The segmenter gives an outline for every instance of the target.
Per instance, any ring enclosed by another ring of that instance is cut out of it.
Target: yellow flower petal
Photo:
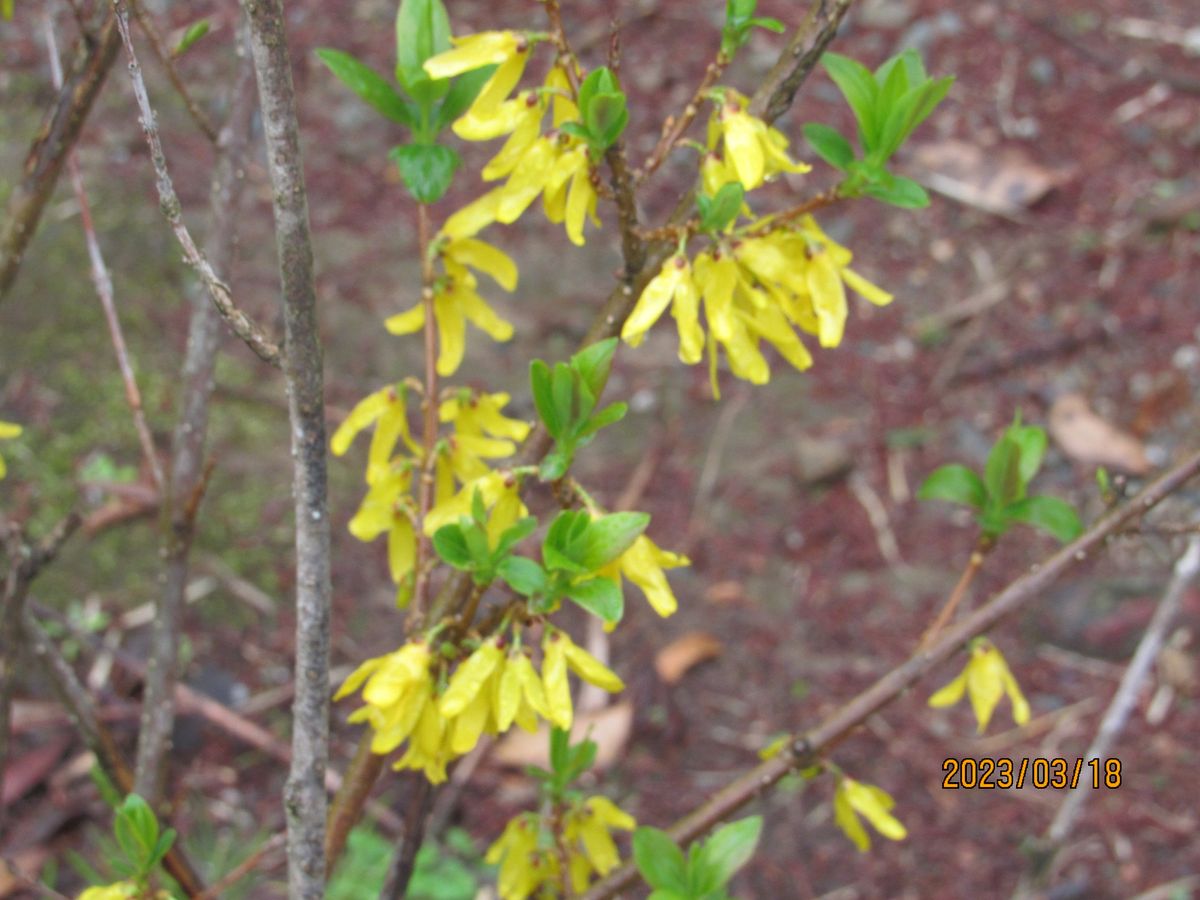
[[[542,666],[542,679],[545,691],[548,718],[551,723],[564,730],[570,730],[573,719],[573,711],[567,673],[566,642],[556,632],[552,633],[548,630],[543,643],[544,656]]]
[[[462,238],[451,242],[444,251],[447,258],[487,274],[507,291],[513,291],[518,284],[518,268],[512,259],[505,253],[492,245],[478,239]]]
[[[488,31],[453,39],[454,48],[429,58],[424,62],[423,67],[428,75],[434,79],[450,78],[487,65],[500,64],[511,58],[516,52],[522,40],[521,34],[511,31]]]
[[[439,351],[436,367],[439,375],[445,377],[452,375],[460,365],[465,351],[465,321],[462,307],[449,292],[441,292],[434,297],[434,311],[438,329]]]
[[[453,238],[463,238],[475,235],[485,227],[496,221],[498,205],[503,188],[495,188],[453,213],[446,221],[442,229],[443,233]]]
[[[807,283],[819,324],[818,338],[822,347],[837,347],[842,340],[847,313],[847,304],[842,280],[828,253],[818,252],[812,258],[806,268]]]
[[[621,337],[631,345],[636,346],[648,330],[659,318],[671,302],[678,285],[689,269],[686,257],[676,255],[666,260],[659,272],[647,285],[623,326]]]
[[[842,277],[847,286],[874,305],[881,306],[889,304],[893,299],[893,295],[878,287],[849,268],[842,268],[841,273]]]
[[[394,389],[390,386],[369,395],[357,403],[335,432],[331,440],[331,451],[336,456],[340,456],[347,452],[357,434],[375,422],[389,406]]]
[[[566,659],[571,669],[585,681],[610,693],[621,692],[624,688],[624,683],[616,674],[585,650],[575,645],[565,634],[561,638]]]
[[[384,324],[389,333],[396,335],[406,335],[420,330],[424,327],[425,319],[425,308],[423,303],[419,303],[403,313],[391,316],[385,320]]]

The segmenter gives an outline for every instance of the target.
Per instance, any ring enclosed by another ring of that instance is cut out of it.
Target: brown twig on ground
[[[1079,538],[1058,551],[1040,566],[1017,579],[971,615],[948,628],[939,640],[902,662],[811,730],[797,735],[780,753],[740,776],[668,830],[675,842],[684,845],[699,837],[753,799],[761,795],[790,772],[813,764],[881,709],[887,706],[973,637],[987,632],[1002,620],[1044,594],[1047,588],[1068,570],[1106,547],[1109,540],[1131,522],[1139,519],[1200,472],[1200,451],[1192,453],[1130,500],[1107,513]],[[582,900],[604,900],[629,887],[638,877],[637,869],[628,862],[589,889]]]
[[[211,264],[199,251],[190,232],[182,218],[181,205],[172,182],[157,127],[155,114],[150,104],[143,76],[131,39],[125,0],[112,0],[119,34],[129,60],[129,70],[142,127],[149,147],[161,209],[184,252],[185,261],[196,271],[214,304],[235,334],[244,341],[259,358],[277,367],[282,367],[282,355],[279,347],[269,339],[265,331],[235,304],[230,287],[218,277]]]
[[[204,458],[209,408],[220,335],[220,316],[200,290],[192,291],[188,339],[181,373],[182,393],[172,442],[171,477],[162,499],[161,536],[164,577],[156,605],[143,698],[143,712],[139,734],[135,777],[136,791],[154,807],[161,793],[175,713],[173,699],[178,667],[179,626],[189,575],[189,562],[197,511],[208,478]],[[254,109],[253,68],[247,53],[242,53],[230,95],[230,114],[219,138],[211,192],[205,255],[218,270],[231,271],[237,234],[237,215],[243,182],[242,173]]]
[[[3,784],[9,753],[10,727],[13,691],[17,673],[21,630],[20,626],[24,613],[30,585],[44,566],[55,558],[62,546],[80,524],[79,515],[72,513],[56,525],[38,545],[30,547],[17,525],[0,522],[0,537],[8,566],[0,596],[0,784]],[[4,824],[4,809],[0,807],[0,830]]]
[[[119,39],[114,17],[110,13],[94,37],[84,36],[52,110],[48,113],[27,155],[20,180],[10,193],[0,229],[0,302],[8,292],[16,277],[24,252],[35,232],[43,209],[54,189],[69,152],[75,143],[116,56]]]
[[[149,43],[156,58],[166,73],[169,80],[182,100],[189,114],[199,128],[212,143],[218,143],[219,133],[206,114],[200,109],[184,83],[175,64],[173,55],[167,51],[157,28],[140,0],[135,0],[132,5],[132,11],[138,24]]]
[[[141,396],[116,308],[112,281],[105,263],[93,222],[85,187],[75,151],[72,147],[67,153],[67,165],[73,189],[79,209],[91,270],[92,281],[100,301],[124,386],[127,402],[131,409],[134,425],[144,456],[155,483],[160,499],[165,490],[165,477],[145,415]],[[63,75],[55,36],[52,12],[45,11],[42,18],[43,32],[51,67],[53,86],[60,91],[63,86]]]
[[[327,801],[324,784],[328,762],[331,583],[330,535],[327,490],[327,442],[323,393],[323,361],[317,321],[312,245],[295,99],[282,0],[243,0],[242,5],[249,25],[273,195],[273,205],[287,349],[283,367],[287,387],[292,454],[296,565],[296,695],[293,707],[293,757],[283,799],[288,821],[288,861],[290,896],[299,900],[323,898],[326,872],[324,847]]]
[[[1180,611],[1185,590],[1200,576],[1200,537],[1191,537],[1182,555],[1177,559],[1172,577],[1113,696],[1112,700],[1084,757],[1086,761],[1106,759],[1125,726],[1169,632]],[[1070,791],[1064,798],[1050,824],[1030,855],[1030,865],[1016,891],[1017,897],[1027,897],[1035,893],[1040,896],[1053,872],[1054,860],[1079,819],[1090,793],[1088,788],[1077,788]]]

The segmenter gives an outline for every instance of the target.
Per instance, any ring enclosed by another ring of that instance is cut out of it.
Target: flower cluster
[[[845,287],[849,287],[877,306],[889,303],[893,297],[850,269],[851,252],[827,236],[811,216],[804,216],[797,224],[780,223],[763,234],[737,239],[723,239],[691,260],[681,252],[668,259],[642,292],[622,331],[622,338],[635,347],[670,305],[679,333],[679,358],[688,365],[700,362],[707,342],[710,368],[715,374],[717,347],[724,348],[733,375],[756,384],[767,383],[771,370],[759,347],[764,339],[800,371],[812,366],[812,357],[795,330],[815,335],[821,347],[837,347],[842,339],[848,312]],[[707,340],[699,318],[702,306],[708,326]]]
[[[402,383],[377,390],[358,403],[332,436],[331,449],[336,456],[346,453],[358,433],[374,424],[375,430],[370,444],[366,477],[368,490],[348,529],[357,538],[367,543],[387,533],[389,569],[403,606],[411,586],[416,546],[416,504],[412,495],[414,476],[425,464],[425,453],[410,435],[407,418],[407,389]],[[506,393],[481,394],[462,389],[440,404],[439,420],[452,426],[453,434],[433,448],[434,504],[423,526],[427,534],[469,512],[472,497],[477,490],[492,513],[488,526],[493,538],[527,512],[519,497],[517,480],[490,468],[486,461],[510,457],[531,428],[527,422],[506,417],[501,412],[510,400]]]
[[[388,754],[408,740],[409,744],[394,768],[421,770],[432,783],[445,781],[447,763],[473,749],[483,734],[495,735],[506,732],[514,723],[529,732],[536,731],[538,717],[568,731],[574,718],[567,670],[611,693],[625,688],[620,678],[559,630],[547,625],[542,642],[542,659],[540,675],[519,641],[507,646],[497,634],[483,641],[447,678],[446,665],[425,640],[412,642],[387,655],[367,660],[348,677],[334,697],[335,701],[360,690],[364,705],[349,716],[351,722],[367,722],[373,730],[371,749],[376,754]]]
[[[1028,703],[1000,651],[985,638],[976,642],[969,659],[961,674],[930,697],[928,702],[931,707],[946,707],[959,702],[965,694],[969,700],[978,724],[978,732],[983,734],[1002,696],[1007,695],[1012,705],[1012,716],[1017,725],[1022,725],[1029,721],[1031,711]]]
[[[0,421],[0,440],[18,437],[22,432],[21,426],[11,423]],[[6,465],[2,456],[0,456],[0,479],[4,479],[6,472]]]
[[[604,796],[593,796],[575,804],[561,816],[561,840],[557,841],[543,826],[538,816],[532,813],[523,813],[510,820],[500,837],[488,849],[485,859],[489,864],[499,864],[498,889],[501,900],[521,900],[534,894],[545,886],[561,884],[561,857],[565,853],[571,889],[575,894],[585,892],[594,874],[602,877],[619,865],[619,854],[610,829],[631,830],[637,826],[634,818]]]

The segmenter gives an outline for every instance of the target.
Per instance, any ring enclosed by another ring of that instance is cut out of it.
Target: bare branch
[[[887,706],[975,636],[984,634],[1005,618],[1046,593],[1047,588],[1070,569],[1106,547],[1109,539],[1153,509],[1160,502],[1200,472],[1200,452],[1194,452],[1127,502],[1109,512],[1077,540],[1063,548],[1038,567],[1019,578],[968,617],[947,628],[935,644],[914,654],[844,705],[809,732],[799,735],[777,755],[743,774],[673,826],[669,833],[679,844],[688,844],[771,787],[790,772],[813,764],[883,707]],[[609,898],[631,885],[639,877],[636,868],[629,862],[590,888],[582,900]]]
[[[330,538],[327,501],[327,447],[323,393],[323,363],[317,325],[312,248],[290,60],[281,0],[242,0],[249,24],[271,178],[287,350],[284,371],[287,383],[293,464],[294,515],[296,531],[296,695],[293,707],[293,758],[285,793],[287,819],[290,897],[316,900],[323,896],[326,870],[324,848],[327,799],[323,788],[328,759],[330,585]]]
[[[172,85],[182,100],[189,114],[206,137],[215,144],[219,137],[217,130],[204,112],[200,109],[184,83],[174,62],[174,58],[166,49],[157,28],[141,2],[134,2],[132,9],[135,19],[146,37],[158,62],[162,65]]]
[[[809,75],[835,35],[853,0],[814,0],[804,23],[793,33],[785,50],[755,93],[749,106],[749,112],[772,124],[791,106],[797,92]]]
[[[266,333],[235,305],[229,286],[219,279],[210,263],[200,252],[182,219],[181,206],[170,176],[158,131],[154,112],[150,105],[143,76],[133,46],[128,25],[128,14],[124,0],[112,0],[119,34],[129,60],[129,69],[142,127],[146,137],[155,173],[160,206],[184,252],[186,262],[195,269],[214,303],[233,331],[263,360],[277,367],[281,366],[281,350],[267,337]]]
[[[119,40],[114,17],[109,15],[95,38],[84,37],[77,50],[72,66],[53,108],[48,114],[26,157],[21,179],[10,193],[3,221],[0,225],[0,302],[8,292],[15,279],[26,248],[36,230],[43,208],[53,191],[69,152],[77,140],[87,117],[115,58]]]
[[[189,573],[189,560],[198,501],[205,482],[203,457],[220,331],[219,313],[199,289],[192,293],[188,341],[181,376],[183,392],[173,438],[170,485],[164,493],[162,551],[165,575],[155,612],[151,636],[151,653],[146,672],[135,781],[137,792],[154,807],[159,799],[175,712],[174,693],[178,664],[178,630]],[[231,91],[230,113],[219,139],[211,194],[205,254],[219,270],[231,271],[237,234],[237,215],[243,182],[241,174],[247,149],[255,101],[252,62],[243,51]]]
[[[99,245],[82,176],[76,155],[73,148],[68,153],[67,164],[73,189],[79,208],[91,269],[92,280],[101,303],[124,386],[127,401],[131,409],[135,427],[143,453],[161,499],[165,490],[165,476],[145,416],[141,397],[116,309],[112,282]],[[56,89],[62,89],[63,77],[51,13],[45,12],[42,17],[44,37],[51,65],[53,82]]]

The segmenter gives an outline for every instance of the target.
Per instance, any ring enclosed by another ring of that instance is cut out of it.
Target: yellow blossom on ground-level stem
[[[690,561],[686,556],[661,549],[644,535],[640,535],[630,547],[601,573],[618,580],[623,577],[631,581],[639,587],[656,613],[664,618],[673,614],[679,605],[663,570],[690,565]]]
[[[1012,705],[1013,720],[1020,726],[1030,719],[1030,707],[1000,651],[988,640],[979,640],[971,652],[971,656],[961,674],[930,697],[928,703],[935,708],[956,704],[965,694],[969,699],[978,724],[978,732],[983,733],[1002,696],[1007,695]]]
[[[0,440],[18,437],[23,432],[21,426],[8,422],[0,421]],[[3,457],[0,455],[0,479],[4,478],[6,474],[6,465]]]
[[[907,834],[906,827],[889,812],[895,805],[892,797],[880,788],[844,776],[839,780],[834,799],[835,821],[861,852],[870,848],[870,839],[858,816],[865,818],[881,835],[892,840],[903,840]]]

